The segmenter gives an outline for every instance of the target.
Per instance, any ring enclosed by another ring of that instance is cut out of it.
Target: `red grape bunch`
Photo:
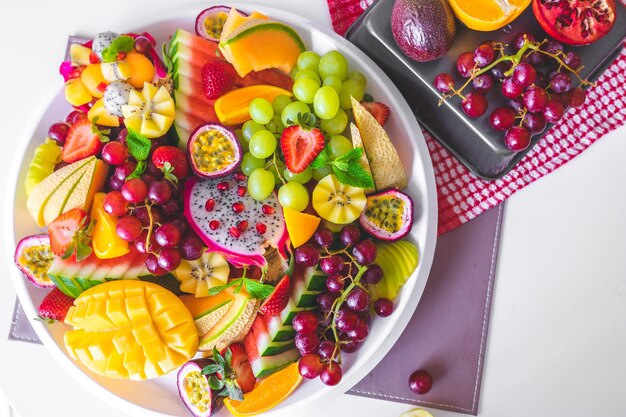
[[[327,228],[321,228],[314,234],[312,241],[296,249],[295,254],[296,263],[305,267],[317,267],[327,275],[326,290],[319,294],[317,300],[317,313],[313,311],[300,311],[294,316],[292,324],[296,332],[295,343],[302,356],[299,363],[299,370],[302,376],[309,379],[320,378],[325,385],[337,385],[342,379],[342,363],[341,352],[351,353],[357,350],[368,336],[371,319],[370,312],[372,301],[366,285],[378,283],[383,277],[383,272],[380,266],[376,264],[376,246],[370,238],[362,239],[362,232],[357,226],[348,225],[343,227],[337,236]],[[392,314],[394,307],[392,300],[381,298],[372,303],[377,316],[386,317]]]
[[[532,135],[543,131],[548,123],[556,123],[561,119],[568,107],[579,107],[584,103],[586,96],[585,91],[580,87],[592,84],[580,77],[579,73],[582,68],[580,56],[573,52],[565,52],[561,44],[552,40],[537,41],[531,33],[519,33],[510,45],[505,45],[495,42],[489,42],[479,45],[474,52],[464,52],[457,59],[456,68],[459,75],[466,80],[460,87],[456,89],[453,76],[447,73],[438,74],[434,80],[434,87],[443,94],[440,105],[446,100],[456,96],[460,97],[463,111],[471,118],[477,118],[486,113],[489,103],[485,95],[494,88],[496,82],[500,82],[500,92],[508,101],[508,105],[494,109],[489,116],[490,125],[496,130],[504,132],[504,143],[512,151],[521,151],[529,146]],[[575,76],[580,86],[574,87],[571,74]],[[472,91],[464,91],[471,85]]]
[[[126,143],[126,130],[122,128],[116,141],[109,142],[102,148],[102,159],[116,168],[108,181],[109,190],[104,200],[104,211],[117,218],[116,233],[122,239],[134,245],[137,251],[147,254],[146,265],[149,272],[155,275],[161,275],[174,270],[180,265],[182,259],[192,260],[201,257],[203,250],[203,243],[190,228],[182,213],[181,204],[182,184],[177,180],[184,178],[189,173],[186,158],[183,152],[172,146],[161,146],[159,140],[155,140],[152,146],[152,160],[147,159],[145,171],[139,175],[134,174],[138,164],[130,155]],[[155,155],[168,153],[177,166],[174,170],[176,178],[170,175],[155,164]]]

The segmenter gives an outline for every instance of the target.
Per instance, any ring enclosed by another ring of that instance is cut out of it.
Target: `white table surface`
[[[626,254],[626,162],[626,126],[602,139],[575,160],[510,198],[505,215],[479,413],[480,417],[523,416],[624,416],[626,412]],[[142,16],[174,5],[168,0],[138,1],[112,0],[97,2],[83,0],[45,1],[22,0],[0,3],[0,37],[2,41],[0,73],[2,88],[0,103],[0,168],[10,167],[16,143],[30,115],[31,108],[50,87],[61,82],[57,72],[59,58],[63,56],[67,34],[91,34],[104,29],[122,30],[138,25]],[[123,415],[74,382],[49,355],[43,346],[6,340],[15,294],[7,273],[0,273],[0,410],[3,395],[21,417],[48,415],[107,417]],[[402,404],[344,395],[332,403],[317,405],[314,416],[396,416],[413,407]],[[331,27],[325,0],[257,0],[256,2],[300,13]],[[6,176],[0,174],[0,196],[5,196]],[[436,416],[461,416],[455,413],[430,410]],[[6,271],[5,256],[0,256],[0,271]],[[206,3],[197,2],[199,11]]]

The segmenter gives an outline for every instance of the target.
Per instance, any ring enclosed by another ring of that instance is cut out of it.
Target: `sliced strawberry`
[[[267,316],[276,316],[286,307],[289,301],[290,289],[290,283],[289,276],[285,275],[279,282],[274,289],[274,290],[262,304],[260,308],[261,313]]]
[[[48,232],[50,236],[50,246],[53,253],[58,256],[66,258],[75,253],[79,262],[91,254],[91,249],[89,246],[89,232],[87,224],[87,215],[83,210],[76,208],[62,214],[49,224],[48,228]]]
[[[201,75],[203,91],[207,99],[211,100],[218,98],[232,88],[236,79],[236,73],[233,66],[223,61],[214,61],[206,63],[202,68]]]
[[[382,103],[378,102],[370,102],[362,101],[361,103],[366,109],[369,113],[373,115],[380,125],[383,126],[389,118],[390,112],[389,107]]]
[[[232,354],[232,359],[230,364],[232,369],[237,376],[236,381],[244,394],[253,390],[256,382],[256,379],[253,373],[244,345],[241,343],[234,343],[229,346],[229,348]]]
[[[293,125],[284,129],[280,139],[281,146],[287,167],[292,173],[299,173],[305,170],[308,165],[315,159],[325,146],[323,133],[317,128],[308,128],[297,125]]]
[[[73,305],[74,298],[68,296],[62,292],[57,288],[55,288],[47,294],[40,305],[38,311],[40,319],[41,318],[51,322],[56,321],[64,321],[65,318],[69,309]]]
[[[67,163],[72,163],[85,158],[99,153],[102,145],[98,135],[94,130],[91,122],[87,119],[82,119],[73,124],[70,128],[64,145],[62,151],[62,160]]]
[[[167,180],[170,175],[174,176],[178,179],[183,179],[189,174],[189,168],[187,158],[184,152],[179,148],[175,146],[160,146],[154,150],[152,157],[152,161],[155,166],[163,171]],[[169,163],[169,167],[165,165]]]

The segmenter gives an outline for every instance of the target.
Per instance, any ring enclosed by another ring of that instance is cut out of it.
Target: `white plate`
[[[368,374],[386,354],[400,336],[418,304],[427,280],[431,265],[436,241],[437,209],[435,182],[430,157],[421,131],[407,103],[388,77],[364,54],[350,43],[337,35],[318,28],[315,22],[281,10],[236,3],[235,7],[244,10],[260,10],[273,18],[290,24],[297,30],[308,48],[321,54],[332,49],[338,49],[347,57],[351,69],[358,69],[366,75],[368,82],[367,91],[377,99],[389,105],[392,115],[385,127],[397,148],[410,180],[407,191],[415,201],[415,221],[409,238],[419,247],[420,262],[416,271],[408,281],[395,301],[396,309],[392,316],[385,319],[375,318],[368,338],[359,351],[345,355],[344,375],[341,383],[334,387],[325,386],[318,380],[305,382],[285,401],[267,414],[273,416],[294,414],[298,408],[329,399],[346,391]],[[175,372],[155,380],[138,382],[108,379],[94,374],[72,361],[68,356],[63,344],[63,337],[66,327],[58,324],[50,326],[31,319],[37,316],[37,308],[47,291],[32,287],[16,268],[11,268],[11,276],[24,309],[39,337],[52,354],[77,381],[108,403],[133,416],[179,416],[189,414],[178,398],[175,382]],[[60,79],[59,86],[35,111],[30,128],[22,139],[22,149],[18,156],[9,181],[14,199],[6,199],[8,207],[4,225],[5,241],[14,243],[7,245],[7,259],[12,263],[14,245],[21,237],[40,232],[25,208],[26,197],[22,186],[30,159],[35,149],[43,140],[50,124],[65,118],[71,107],[65,102]],[[159,13],[139,29],[148,31],[157,37],[159,44],[166,39],[179,27],[193,32],[195,16],[202,9],[190,6]]]

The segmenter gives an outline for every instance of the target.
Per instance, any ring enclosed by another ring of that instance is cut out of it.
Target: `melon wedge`
[[[289,26],[280,22],[256,18],[247,21],[236,28],[226,37],[220,41],[219,47],[225,59],[233,65],[238,74],[242,77],[252,71],[258,71],[269,68],[276,68],[288,74],[296,64],[298,57],[306,49],[297,32]]]
[[[235,298],[227,312],[209,331],[201,337],[198,350],[203,351],[211,351],[215,346],[219,351],[232,343],[238,341],[242,341],[253,323],[260,301],[252,298],[242,290]]]
[[[261,19],[268,20],[269,18],[265,15],[257,11],[253,11],[249,16],[244,15],[234,8],[231,8],[228,16],[223,26],[222,31],[220,35],[220,41],[226,39],[240,26],[250,20],[255,19]]]
[[[247,87],[241,88],[226,93],[216,100],[214,106],[215,112],[221,123],[225,125],[236,125],[241,124],[250,119],[249,110],[249,106],[252,100],[256,98],[263,98],[267,100],[271,103],[277,96],[282,95],[292,96],[291,92],[281,88],[269,85],[255,85]]]

